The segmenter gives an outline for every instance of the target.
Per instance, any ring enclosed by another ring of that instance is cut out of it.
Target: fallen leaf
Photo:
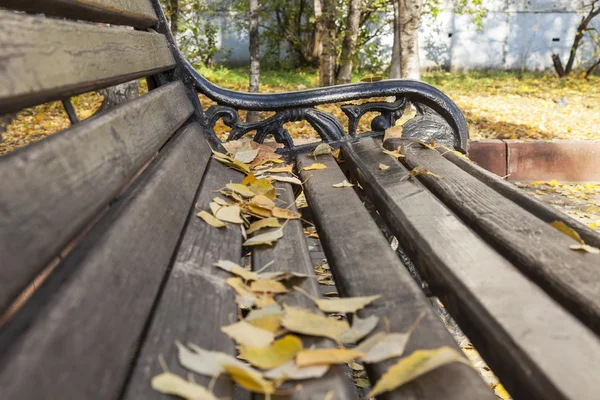
[[[350,183],[346,180],[344,179],[343,181],[337,184],[335,184],[331,185],[335,188],[342,188],[349,187],[353,187],[354,185]]]
[[[301,339],[293,335],[287,335],[282,338],[265,347],[239,346],[240,357],[255,366],[264,369],[271,369],[282,365],[291,360],[293,360],[297,353],[303,349],[303,345]]]
[[[301,213],[292,210],[275,207],[271,210],[273,217],[284,219],[293,220],[302,218],[301,217]]]
[[[382,163],[379,163],[378,168],[383,171],[387,170],[391,167]]]
[[[274,173],[292,173],[293,171],[293,165],[290,164],[283,167],[281,167],[271,168],[264,171],[265,173],[269,172]]]
[[[313,298],[313,300],[320,310],[325,312],[354,313],[381,297],[381,295],[376,295],[374,296],[353,297],[332,299],[319,299]]]
[[[384,148],[383,153],[384,153],[393,157],[397,159],[399,158],[403,158],[406,156],[400,153],[400,147],[398,147],[398,149],[394,151],[385,150]]]
[[[398,126],[393,126],[385,130],[383,141],[384,142],[389,139],[396,138],[400,138],[402,137],[403,129],[403,125],[396,125]]]
[[[179,363],[185,368],[195,373],[206,376],[212,377],[216,377],[225,372],[217,358],[217,354],[230,357],[227,354],[206,350],[194,345],[189,345],[194,351],[189,349],[179,342],[175,342],[176,346],[177,346]]]
[[[261,279],[255,281],[251,283],[250,288],[252,292],[265,293],[287,293],[288,289],[282,284],[278,281],[274,280],[265,280]]]
[[[320,365],[345,364],[363,356],[364,354],[353,349],[337,348],[331,349],[309,349],[298,352],[296,359],[296,364],[301,367]]]
[[[255,305],[259,308],[263,308],[268,307],[277,303],[274,298],[272,294],[270,294],[266,293],[257,297]]]
[[[232,205],[230,206],[224,206],[219,208],[215,213],[215,217],[222,221],[230,222],[237,224],[241,224],[244,222],[240,216],[241,208],[237,205]]]
[[[236,277],[234,278],[227,278],[226,283],[235,290],[238,295],[243,296],[255,297],[253,293],[250,290],[249,286],[244,283],[241,278]]]
[[[206,211],[200,211],[200,212],[196,214],[196,215],[202,219],[208,224],[214,227],[218,228],[225,227],[227,224],[218,219],[214,216]]]
[[[252,162],[256,157],[257,156],[259,151],[258,149],[246,148],[242,148],[235,154],[234,159],[247,164]]]
[[[228,183],[230,184],[226,184],[226,188],[245,197],[249,198],[255,196],[255,193],[247,186],[240,183],[241,184],[232,183]]]
[[[277,196],[275,188],[269,179],[263,178],[258,179],[249,186],[252,191],[256,194],[260,194],[264,195],[272,200],[274,200]]]
[[[303,168],[304,171],[318,170],[322,170],[327,168],[328,167],[324,164],[320,163],[314,163],[309,166]]]
[[[274,333],[255,327],[244,321],[240,321],[227,326],[221,327],[221,331],[231,338],[237,343],[241,345],[256,347],[265,347],[272,343],[274,339]]]
[[[264,376],[269,379],[274,380],[281,380],[285,379],[290,380],[301,380],[322,377],[329,369],[329,365],[305,367],[298,367],[294,361],[291,361],[284,364],[279,367],[265,372]]]
[[[298,178],[292,177],[278,176],[272,175],[268,177],[269,179],[281,182],[294,184],[298,185],[302,185],[302,183]]]
[[[354,361],[352,361],[347,364],[349,368],[350,368],[355,371],[362,371],[364,370],[364,366]]]
[[[498,397],[502,400],[507,400],[511,398],[510,394],[509,394],[503,386],[502,384],[498,383],[493,387],[495,395]]]
[[[241,184],[244,185],[248,186],[255,182],[257,180],[255,176],[251,171],[242,181]]]
[[[240,266],[234,262],[227,260],[220,260],[212,265],[215,266],[231,273],[238,276],[247,281],[250,280],[256,280],[258,279],[257,275],[253,272],[246,269]]]
[[[237,384],[250,391],[258,393],[271,394],[275,392],[275,389],[273,383],[265,380],[260,372],[248,366],[244,366],[237,364],[232,364],[224,363],[223,367]]]
[[[273,228],[282,226],[278,223],[278,219],[273,217],[263,219],[259,220],[252,223],[247,230],[247,234],[250,234],[255,232],[261,229],[270,227]]]
[[[344,343],[356,343],[366,336],[377,326],[379,319],[376,315],[372,315],[364,319],[359,318],[357,315],[354,315],[352,322],[352,327],[347,331],[343,332],[340,336],[340,340]]]
[[[315,157],[322,155],[331,154],[333,149],[332,148],[332,147],[325,143],[320,143],[315,149],[312,154],[314,158]]]
[[[278,240],[283,237],[283,228],[278,228],[280,229],[275,230],[262,234],[257,235],[252,237],[244,242],[243,245],[246,246],[269,245],[271,245]]]
[[[586,244],[573,244],[575,245],[571,245],[568,247],[572,250],[578,251],[582,251],[593,254],[600,254],[600,249],[597,248]]]
[[[264,195],[254,195],[250,201],[250,203],[259,207],[270,210],[274,208],[275,204],[273,200]]]
[[[218,400],[217,397],[206,388],[198,384],[184,380],[184,379],[174,374],[166,372],[152,378],[151,384],[152,388],[164,394],[175,395],[186,399],[203,400]]]
[[[584,244],[584,242],[581,238],[579,234],[572,228],[568,226],[562,221],[553,221],[553,222],[549,224],[556,229],[569,236],[580,243]]]
[[[429,171],[423,167],[419,166],[418,166],[409,171],[406,177],[405,178],[415,177],[421,175],[429,175],[437,178],[441,178],[441,176],[436,174]]]
[[[393,390],[431,371],[448,364],[455,362],[460,362],[469,365],[468,361],[457,351],[447,346],[443,346],[435,349],[427,350],[417,350],[407,357],[400,359],[397,363],[390,367],[375,385],[367,397],[373,397],[385,392]]]
[[[368,379],[362,378],[356,378],[358,379],[354,379],[355,385],[358,387],[365,389],[367,389],[371,387],[370,382]]]
[[[283,316],[283,310],[279,304],[274,304],[263,308],[250,311],[245,320],[250,324],[258,328],[270,331],[271,332],[277,332],[280,328],[281,324],[281,320]]]
[[[270,209],[263,208],[249,203],[245,210],[247,213],[261,218],[269,218],[273,215],[272,214]]]
[[[327,337],[339,342],[339,338],[342,333],[351,328],[345,320],[340,321],[333,319],[321,314],[314,313],[309,310],[291,307],[284,304],[284,316],[281,322],[284,327],[293,332],[299,333],[312,336]]]

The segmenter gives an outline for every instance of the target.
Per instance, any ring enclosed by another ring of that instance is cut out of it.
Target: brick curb
[[[559,181],[574,182],[600,182],[600,141],[531,141],[509,140],[482,140],[470,142],[469,158],[480,166],[500,176],[507,176],[508,180],[522,181],[545,180],[555,179]]]

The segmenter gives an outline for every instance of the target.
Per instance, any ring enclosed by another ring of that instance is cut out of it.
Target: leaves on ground
[[[222,221],[218,219],[214,216],[206,211],[201,211],[196,214],[196,215],[202,219],[207,223],[212,226],[218,228],[225,227],[227,224]]]
[[[216,263],[214,263],[214,267],[215,266],[231,273],[238,276],[247,281],[250,280],[256,280],[258,279],[257,275],[253,272],[246,269],[231,261],[227,260],[220,260]]]
[[[317,314],[309,310],[284,305],[284,316],[282,320],[282,326],[290,331],[307,335],[330,338],[338,342],[340,341],[340,336],[345,332],[351,328],[346,321],[338,321],[321,314]]]
[[[399,146],[396,150],[392,151],[391,151],[384,149],[383,152],[384,153],[391,156],[396,159],[403,158],[406,156],[402,154],[401,153],[401,147]]]
[[[321,170],[325,169],[328,167],[324,164],[320,163],[314,163],[309,166],[303,168],[304,171]]]
[[[280,380],[284,379],[289,380],[302,380],[322,377],[329,370],[330,366],[328,365],[324,365],[305,367],[299,367],[294,361],[290,361],[280,366],[264,373],[265,377],[272,380]]]
[[[264,293],[287,293],[288,290],[283,284],[276,280],[261,279],[251,282],[250,287],[251,291],[255,292]]]
[[[383,171],[385,171],[389,169],[391,167],[387,165],[382,163],[379,163],[378,168]]]
[[[427,350],[417,350],[408,356],[401,359],[395,364],[391,366],[374,386],[368,396],[373,397],[385,392],[393,390],[427,373],[450,363],[459,362],[469,365],[468,361],[464,359],[463,355],[457,351],[447,346],[443,346],[435,349]]]
[[[251,224],[247,230],[247,234],[251,234],[261,229],[268,228],[274,228],[282,226],[279,223],[278,219],[274,217],[269,217],[267,218],[256,221]]]
[[[421,166],[418,166],[409,171],[405,179],[408,178],[415,177],[421,175],[427,175],[432,176],[437,178],[441,178],[441,176],[431,172]]]
[[[243,224],[244,222],[241,217],[240,212],[241,214],[241,208],[237,205],[232,205],[230,206],[225,206],[218,208],[215,213],[215,217],[222,221],[228,222],[236,224]]]
[[[331,185],[335,188],[342,188],[351,187],[355,186],[353,184],[348,182],[348,181],[344,179],[342,182],[335,184]]]
[[[186,399],[203,400],[218,400],[216,396],[206,388],[198,384],[186,380],[174,374],[166,372],[154,377],[151,382],[152,388],[164,394],[175,395]]]
[[[293,335],[287,335],[282,338],[277,340],[270,345],[265,347],[261,347],[239,346],[240,357],[251,364],[262,369],[272,369],[280,366],[295,358],[293,357],[304,348],[301,339]]]
[[[364,354],[353,349],[339,348],[333,348],[329,349],[309,349],[298,352],[296,359],[296,364],[300,367],[320,365],[345,364],[363,356]]]
[[[555,221],[549,224],[551,225],[551,226],[565,234],[569,236],[575,240],[581,243],[583,243],[583,241],[578,233],[572,228],[568,226],[562,221]]]
[[[250,238],[243,243],[244,246],[273,245],[272,244],[283,237],[283,228],[278,228],[280,229],[275,230],[262,234],[256,235]]]
[[[379,321],[379,317],[375,315],[369,316],[364,319],[358,317],[358,315],[354,315],[352,320],[352,324],[351,328],[347,331],[343,332],[340,336],[340,340],[344,343],[356,343],[369,334],[374,330],[377,325]]]
[[[221,327],[221,331],[231,338],[238,344],[255,347],[264,347],[270,345],[274,340],[274,335],[273,333],[256,327],[244,321],[240,321],[227,326]]]
[[[237,364],[224,364],[223,367],[237,384],[246,389],[252,392],[258,393],[271,394],[275,392],[274,384],[264,379],[261,373],[248,366]]]
[[[276,207],[271,210],[273,216],[277,218],[291,220],[299,219],[301,218],[301,214],[299,212],[287,209],[285,209]]]

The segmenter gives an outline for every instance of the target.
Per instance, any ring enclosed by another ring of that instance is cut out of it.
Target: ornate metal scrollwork
[[[306,121],[310,124],[325,142],[332,142],[340,140],[344,134],[344,129],[333,115],[313,108],[303,108],[289,109],[277,112],[275,115],[262,121],[247,123],[240,121],[238,113],[234,108],[223,106],[212,106],[206,111],[207,125],[214,135],[214,127],[219,119],[223,119],[224,124],[232,128],[227,140],[235,140],[239,139],[250,132],[255,131],[254,141],[262,143],[269,134],[272,134],[276,142],[281,143],[290,149],[294,148],[293,141],[289,133],[283,126],[287,122]]]
[[[341,106],[342,111],[346,114],[349,120],[348,127],[348,134],[355,137],[359,121],[364,114],[370,112],[380,112],[380,115],[374,118],[371,122],[371,129],[375,132],[383,132],[394,125],[397,119],[401,117],[407,104],[406,99],[402,97],[392,103],[386,102],[373,102],[357,105],[351,104]]]

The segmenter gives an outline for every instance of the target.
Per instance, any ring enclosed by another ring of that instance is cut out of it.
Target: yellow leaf
[[[463,358],[462,354],[447,346],[443,346],[438,348],[429,350],[417,350],[409,356],[401,359],[395,364],[391,366],[375,385],[367,397],[373,397],[385,392],[393,390],[431,371],[448,364],[455,362],[460,362],[469,365],[468,361]]]
[[[270,181],[266,178],[258,179],[250,185],[250,189],[256,194],[262,194],[269,198],[273,200],[277,197],[276,192],[274,187]]]
[[[293,169],[293,165],[290,164],[283,167],[281,167],[271,168],[264,171],[264,172],[279,173],[292,173]]]
[[[290,361],[278,367],[270,370],[264,373],[264,376],[269,379],[276,380],[281,380],[285,379],[290,380],[299,380],[315,378],[321,378],[329,369],[329,365],[323,365],[299,368],[294,361]]]
[[[331,154],[332,152],[332,147],[325,143],[320,143],[315,149],[312,154],[314,158],[315,157],[322,155]]]
[[[568,226],[562,221],[553,221],[553,222],[549,224],[556,229],[569,236],[575,240],[583,244],[584,243],[579,234],[572,228]]]
[[[302,185],[302,183],[298,178],[292,177],[279,176],[271,175],[273,176],[269,176],[269,179],[276,181],[287,183],[289,183],[298,185]]]
[[[384,171],[389,169],[391,167],[382,163],[381,162],[378,166],[379,169]]]
[[[312,298],[320,310],[331,313],[333,312],[344,313],[354,313],[381,297],[381,295],[377,295],[373,296],[355,297],[331,299],[320,299]]]
[[[269,331],[275,333],[280,329],[281,323],[282,315],[277,316],[267,316],[261,317],[251,320],[246,319],[248,323],[258,328]]]
[[[283,228],[278,228],[280,229],[275,230],[262,234],[257,235],[252,237],[244,242],[243,245],[246,246],[269,245],[271,245],[278,240],[283,237]]]
[[[244,185],[248,186],[255,182],[257,180],[255,176],[251,171],[242,181],[241,184]]]
[[[320,163],[314,163],[311,165],[303,168],[304,171],[318,170],[322,170],[327,168],[328,167],[324,164]]]
[[[273,295],[268,293],[257,297],[256,302],[256,307],[260,308],[260,309],[274,305],[278,304],[277,303],[273,297]]]
[[[262,218],[270,218],[272,215],[271,210],[257,206],[253,204],[248,204],[245,210],[249,214]]]
[[[352,349],[338,348],[336,349],[309,349],[298,352],[296,359],[296,364],[301,367],[320,365],[345,364],[363,356],[364,354]]]
[[[335,188],[342,188],[349,187],[353,187],[354,185],[350,183],[346,180],[343,180],[343,181],[337,184],[335,184],[331,185]]]
[[[285,209],[276,207],[271,210],[273,217],[292,220],[299,219],[301,218],[301,214],[299,212],[287,209]]]
[[[254,295],[251,291],[249,286],[244,283],[241,278],[234,277],[226,279],[226,283],[235,290],[238,295],[243,296],[250,296],[254,297]]]
[[[400,146],[396,151],[383,150],[383,154],[384,153],[393,157],[396,158],[396,159],[405,157],[405,155],[401,154],[400,151]]]
[[[215,213],[215,217],[222,221],[230,222],[237,224],[241,224],[244,222],[240,215],[241,210],[239,206],[235,205],[225,206],[219,208]]]
[[[247,366],[242,366],[238,364],[224,364],[223,367],[237,384],[250,391],[258,393],[270,394],[274,393],[275,389],[273,383],[268,381],[263,378],[261,373]]]
[[[238,276],[247,281],[250,280],[256,280],[258,279],[257,275],[253,272],[246,269],[231,261],[225,260],[220,260],[212,265],[215,266],[231,273]]]
[[[271,217],[267,218],[256,221],[251,224],[247,230],[247,234],[250,234],[261,229],[269,227],[280,227],[280,225],[277,218]]]
[[[383,141],[384,142],[389,139],[396,138],[401,138],[402,136],[403,131],[403,127],[402,125],[398,125],[389,128],[385,130]]]
[[[257,347],[265,347],[272,343],[274,339],[274,333],[255,327],[244,321],[240,321],[227,326],[221,327],[221,331],[231,338],[238,344],[243,345]]]
[[[248,187],[242,184],[240,184],[230,183],[226,185],[226,188],[241,195],[245,197],[252,197],[255,195],[253,191]]]
[[[152,388],[164,394],[175,395],[186,399],[203,400],[217,400],[217,397],[206,388],[195,383],[187,381],[177,375],[167,372],[166,372],[154,377],[151,382]]]
[[[214,199],[213,197],[213,202],[211,202],[217,204],[215,205],[224,206],[228,206],[232,204],[225,200],[220,198],[221,197],[215,197]],[[212,209],[211,210],[212,212]]]
[[[262,280],[257,280],[251,283],[250,288],[252,292],[265,293],[287,293],[288,289],[282,284],[278,281],[274,280],[266,280],[260,279]]]
[[[282,321],[282,326],[293,332],[299,333],[312,336],[327,337],[339,342],[340,335],[350,328],[349,324],[343,320],[338,321],[321,314],[317,314],[305,309],[296,308],[284,305],[285,312]]]
[[[240,346],[239,349],[241,358],[247,360],[250,364],[263,369],[271,369],[280,366],[293,359],[303,348],[302,341],[297,337],[293,335],[287,335],[282,338],[265,347],[260,347]]]
[[[200,211],[200,212],[196,214],[196,215],[202,219],[208,224],[214,227],[218,228],[225,227],[227,224],[221,221],[206,211]]]
[[[257,206],[262,208],[269,209],[269,210],[275,207],[275,203],[271,199],[264,195],[255,195],[250,201],[250,203]]]
[[[437,178],[441,178],[441,176],[436,174],[429,171],[423,167],[419,166],[418,166],[409,171],[407,176],[406,177],[406,178],[413,177],[421,175],[429,175]]]
[[[576,244],[568,246],[571,250],[582,251],[593,254],[600,254],[600,249],[597,248],[586,244]]]
[[[503,385],[499,383],[494,386],[494,392],[499,398],[503,400],[507,400],[511,398],[510,394],[509,394],[503,386]]]

